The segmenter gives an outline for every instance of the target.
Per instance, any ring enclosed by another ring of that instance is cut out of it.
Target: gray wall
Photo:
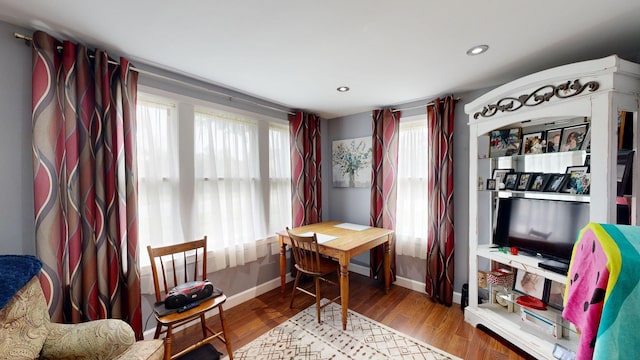
[[[33,191],[33,174],[31,150],[31,49],[22,41],[14,39],[13,32],[31,33],[29,31],[4,23],[0,22],[0,170],[0,254],[24,254],[35,255],[35,245]]]

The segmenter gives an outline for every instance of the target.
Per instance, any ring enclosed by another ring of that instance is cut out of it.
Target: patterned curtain
[[[426,273],[426,292],[437,301],[448,306],[452,305],[453,292],[454,270],[453,171],[453,148],[454,114],[455,101],[452,95],[441,99],[436,99],[433,104],[427,107],[428,135],[429,187],[428,191],[429,207],[429,225]]]
[[[32,44],[32,114],[36,251],[44,266],[40,278],[53,321],[75,323],[104,318],[121,318],[132,326],[138,337],[142,338],[141,300],[139,277],[137,211],[137,176],[135,122],[137,74],[126,59],[121,59],[120,65],[114,65],[104,51],[92,52],[85,47],[67,41],[61,42],[43,32],[34,32]]]
[[[377,227],[395,230],[396,220],[398,151],[400,111],[394,111],[390,109],[373,110],[373,123],[372,152],[373,154],[370,217],[370,225]],[[382,269],[383,261],[383,250],[380,246],[370,250],[370,277],[378,278]],[[395,234],[391,246],[391,263],[392,281],[396,280],[395,243]]]
[[[289,115],[290,127],[291,155],[292,197],[292,226],[296,227],[321,222],[322,218],[321,193],[321,159],[320,118],[315,115],[297,111],[294,115]]]

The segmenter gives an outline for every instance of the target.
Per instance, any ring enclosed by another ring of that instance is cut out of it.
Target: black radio
[[[195,281],[189,282],[176,286],[167,293],[164,301],[166,309],[176,309],[193,302],[207,298],[212,295],[214,291],[214,287],[209,280],[205,280],[201,281]]]

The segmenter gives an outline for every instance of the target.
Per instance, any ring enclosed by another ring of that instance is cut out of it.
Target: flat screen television
[[[573,246],[581,229],[589,223],[589,203],[582,202],[524,198],[500,198],[498,202],[498,208],[494,238],[494,243],[502,246],[515,247],[522,252],[568,263],[571,258]]]

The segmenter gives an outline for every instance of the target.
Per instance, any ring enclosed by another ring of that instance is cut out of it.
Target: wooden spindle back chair
[[[154,338],[158,338],[161,334],[165,333],[165,359],[174,359],[217,338],[225,344],[229,355],[229,360],[233,359],[231,344],[227,335],[228,333],[223,314],[223,304],[227,297],[223,294],[205,300],[197,306],[183,312],[177,312],[161,315],[154,311],[157,324]],[[151,262],[151,266],[154,283],[156,302],[164,301],[166,295],[172,288],[190,281],[205,280],[207,276],[206,264],[207,258],[207,237],[184,243],[153,248],[147,245],[147,249]],[[171,355],[171,348],[174,335],[173,329],[178,326],[187,324],[195,320],[200,320],[203,335],[203,339],[196,342],[176,354]],[[222,329],[221,331],[215,331],[206,324],[205,312],[217,308]]]
[[[318,240],[315,233],[311,236],[294,235],[287,227],[287,230],[291,243],[292,250],[295,263],[296,273],[290,304],[290,308],[292,308],[296,293],[300,291],[315,298],[318,322],[321,323],[321,309],[331,303],[340,299],[340,295],[331,299],[324,304],[321,304],[321,282],[325,282],[337,286],[337,283],[326,278],[325,276],[333,272],[339,275],[339,265],[335,260],[324,257],[320,255]],[[302,274],[305,274],[313,278],[315,289],[314,293],[300,286],[299,281]]]

